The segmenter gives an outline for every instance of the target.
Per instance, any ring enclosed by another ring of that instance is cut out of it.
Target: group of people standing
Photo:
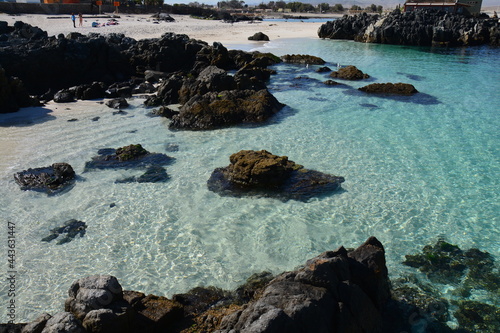
[[[78,14],[79,22],[79,27],[82,27],[83,25],[83,18],[82,13],[80,13]],[[76,17],[74,13],[72,13],[71,18],[71,19],[73,23],[74,28],[76,28]]]

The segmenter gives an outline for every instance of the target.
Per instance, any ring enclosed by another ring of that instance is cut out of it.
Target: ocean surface
[[[69,287],[76,279],[95,274],[110,274],[116,276],[124,288],[170,297],[198,286],[215,286],[233,290],[253,273],[267,270],[276,274],[295,268],[314,256],[340,246],[357,247],[370,236],[376,236],[384,245],[391,279],[417,273],[416,269],[402,265],[405,254],[414,254],[441,237],[463,249],[474,247],[500,258],[500,115],[500,50],[486,47],[448,49],[395,46],[315,39],[289,39],[269,42],[257,50],[278,55],[297,53],[322,57],[330,67],[354,65],[372,77],[366,80],[333,87],[324,85],[327,75],[314,72],[317,67],[281,64],[274,67],[278,73],[269,81],[269,89],[286,107],[272,120],[261,126],[246,126],[210,131],[169,131],[167,119],[148,117],[141,99],[132,99],[126,115],[113,115],[113,110],[95,100],[59,105],[54,113],[40,107],[0,116],[0,211],[2,230],[3,275],[9,271],[7,253],[8,221],[16,225],[16,322],[30,321],[43,312],[55,313],[63,310]],[[228,165],[230,155],[243,149],[267,150],[276,155],[284,155],[307,168],[345,177],[342,190],[332,195],[305,202],[275,200],[270,198],[225,198],[208,191],[206,183],[215,168]],[[177,160],[166,168],[171,178],[167,183],[116,184],[115,180],[142,173],[137,170],[114,170],[84,172],[84,165],[102,148],[114,148],[137,143],[151,152],[166,153]],[[76,185],[69,191],[53,196],[19,189],[12,174],[26,169],[51,165],[56,162],[70,162],[78,175]],[[413,84],[420,93],[412,97],[386,97],[365,95],[355,88],[374,82],[403,82]],[[73,218],[88,223],[86,235],[63,245],[41,241],[54,228]],[[9,285],[4,281],[0,286],[0,322],[5,322]],[[500,301],[483,290],[470,294],[472,299],[499,305]],[[445,294],[456,286],[437,285]],[[250,45],[232,45],[247,50]]]

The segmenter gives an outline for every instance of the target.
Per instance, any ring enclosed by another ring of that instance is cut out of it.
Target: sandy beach
[[[49,36],[68,33],[75,31],[83,34],[94,33],[106,34],[111,33],[122,33],[137,40],[148,38],[156,38],[167,32],[173,32],[179,34],[185,34],[192,38],[202,40],[209,43],[220,42],[226,45],[234,44],[257,43],[262,42],[249,41],[248,37],[258,32],[263,32],[272,40],[280,38],[299,38],[306,37],[317,38],[317,31],[322,22],[309,22],[305,20],[298,22],[273,22],[265,21],[226,23],[216,20],[208,20],[196,19],[186,15],[171,15],[175,20],[175,22],[156,21],[148,15],[119,14],[117,18],[118,24],[93,28],[91,23],[105,24],[109,19],[99,15],[91,16],[84,16],[83,26],[79,27],[77,18],[77,27],[74,29],[69,15],[52,16],[31,14],[18,15],[14,16],[0,13],[0,20],[6,21],[11,25],[16,21],[22,21],[38,27],[48,32]],[[330,14],[328,18],[334,17]]]

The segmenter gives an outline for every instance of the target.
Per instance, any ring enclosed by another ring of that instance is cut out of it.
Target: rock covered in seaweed
[[[281,59],[286,63],[301,64],[318,65],[322,65],[326,63],[322,58],[310,55],[298,54],[288,54],[281,57]]]
[[[175,159],[165,154],[157,153],[150,153],[139,144],[131,144],[133,145],[126,146],[116,149],[110,148],[100,149],[97,156],[93,157],[91,161],[85,163],[85,170],[97,169],[120,168],[141,168],[150,167],[156,165],[165,165],[170,163]]]
[[[30,190],[47,192],[49,194],[53,194],[61,191],[73,185],[74,185],[75,173],[71,165],[67,163],[55,163],[50,166],[25,170],[14,175],[15,182],[20,186],[22,190]]]
[[[358,90],[368,93],[383,94],[406,95],[412,95],[418,93],[417,89],[411,84],[403,83],[374,83],[363,87],[358,88]]]
[[[434,246],[426,245],[423,249],[421,254],[407,255],[403,264],[417,268],[421,271],[426,274],[429,279],[434,282],[446,284],[459,284],[463,281],[463,286],[457,290],[466,297],[472,288],[483,289],[495,293],[500,294],[500,274],[495,267],[495,262],[492,255],[474,248],[464,251],[457,246],[449,243],[443,239],[439,239]]]
[[[226,127],[243,123],[261,123],[268,119],[280,110],[284,105],[279,102],[266,88],[258,91],[252,90],[226,90],[219,92],[210,92],[203,95],[196,95],[189,99],[180,109],[178,114],[173,116],[169,127],[173,129],[204,130],[220,128]]]
[[[313,197],[328,194],[338,189],[345,178],[321,173],[317,171],[305,169],[302,165],[297,164],[286,157],[274,155],[264,150],[260,151],[244,150],[230,156],[230,166],[215,169],[207,183],[208,189],[221,195],[242,196],[268,196],[287,200],[291,199],[305,201]]]
[[[356,67],[351,65],[350,66],[342,67],[338,69],[338,70],[331,73],[330,72],[330,77],[343,79],[348,80],[359,80],[366,79],[370,77],[369,75],[364,73]]]

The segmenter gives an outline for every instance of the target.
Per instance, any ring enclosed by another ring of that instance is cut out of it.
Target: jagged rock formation
[[[361,42],[404,45],[411,45],[426,46],[435,45],[458,46],[470,46],[486,44],[500,46],[500,24],[497,19],[466,17],[462,15],[430,10],[421,10],[401,13],[398,9],[389,14],[384,16],[362,14],[351,16],[345,16],[341,19],[323,24],[318,31],[318,36],[322,38],[355,40]]]
[[[8,33],[2,35],[0,59],[7,75],[20,77],[32,94],[44,94],[43,100],[51,98],[51,90],[58,92],[52,96],[56,102],[69,102],[80,99],[128,97],[134,92],[152,92],[154,88],[150,83],[164,78],[157,95],[148,99],[145,105],[166,107],[173,103],[184,103],[178,114],[172,114],[171,128],[182,129],[208,129],[224,127],[246,122],[262,122],[284,107],[267,91],[265,82],[274,71],[265,68],[282,60],[270,54],[250,53],[239,51],[228,51],[221,43],[215,43],[211,46],[204,42],[191,39],[187,36],[167,33],[160,38],[136,41],[121,34],[112,34],[105,37],[96,34],[82,35],[78,33],[71,33],[66,36],[50,37],[38,28],[17,21],[14,26],[4,28]],[[227,70],[238,70],[234,76],[228,74]]]
[[[17,173],[14,176],[16,183],[20,186],[22,190],[30,190],[47,192],[49,194],[53,194],[61,191],[73,185],[75,177],[75,173],[71,165],[64,163],[55,163],[50,166],[25,170]]]
[[[286,157],[274,155],[264,150],[260,151],[243,150],[230,156],[230,166],[215,169],[207,183],[209,189],[221,195],[242,196],[265,196],[274,197],[284,200],[294,199],[295,200],[306,201],[312,197],[324,195],[333,192],[339,188],[344,178],[321,173],[317,171],[305,169],[302,165],[297,164]]]

